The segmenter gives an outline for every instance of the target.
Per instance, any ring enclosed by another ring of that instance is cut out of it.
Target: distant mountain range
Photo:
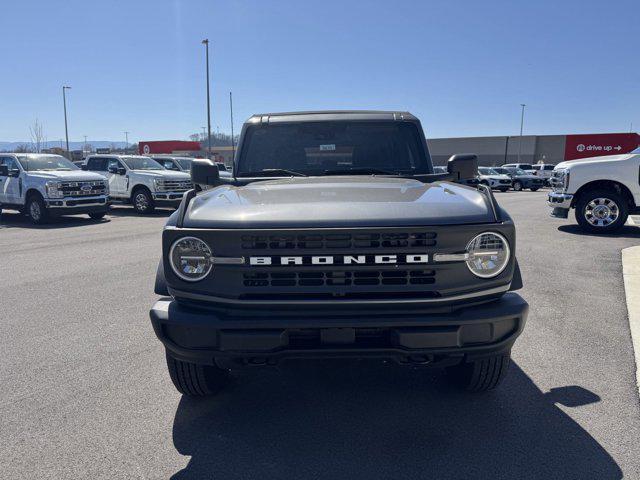
[[[125,142],[121,142],[104,140],[96,141],[98,140],[87,140],[87,144],[91,145],[93,149],[98,148],[107,148],[113,145],[117,148],[123,148],[126,146]],[[0,151],[13,151],[17,148],[22,145],[32,146],[32,143],[28,141],[18,142],[6,142],[0,141]],[[49,141],[42,145],[42,148],[60,147],[64,148],[66,147],[65,142],[55,141]],[[70,150],[82,150],[85,142],[69,142],[69,146]]]

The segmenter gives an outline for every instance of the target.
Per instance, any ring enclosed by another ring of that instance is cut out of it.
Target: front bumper
[[[557,192],[550,192],[549,191],[547,205],[552,208],[550,215],[554,217],[561,218],[567,218],[569,210],[571,207],[573,199],[573,195]]]
[[[153,198],[155,203],[161,205],[169,205],[178,206],[183,198],[185,192],[170,192],[156,192],[152,193]]]
[[[110,204],[110,198],[104,194],[100,196],[82,197],[68,197],[57,199],[45,199],[47,210],[51,215],[68,215],[100,212],[107,211]]]
[[[334,315],[313,311],[295,316],[281,316],[276,313],[268,317],[235,316],[181,304],[169,297],[157,301],[150,311],[151,322],[157,336],[174,357],[184,361],[202,364],[214,364],[229,361],[251,364],[273,364],[284,358],[315,357],[377,357],[390,358],[402,363],[431,363],[446,361],[457,363],[467,357],[476,357],[509,350],[524,327],[529,305],[517,294],[510,292],[495,301],[443,313],[422,313],[404,314],[400,312],[371,315]]]

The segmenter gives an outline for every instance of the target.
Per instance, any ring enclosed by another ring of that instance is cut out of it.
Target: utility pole
[[[234,131],[233,110],[232,92],[230,90],[229,94],[230,108],[231,131],[232,153],[232,163],[234,162],[235,158],[235,146]]]
[[[208,126],[207,130],[208,136],[207,138],[208,142],[208,158],[211,158],[211,126],[210,103],[210,93],[209,70],[209,39],[204,39],[201,43],[205,45],[206,53],[206,82],[207,104],[207,114]]]
[[[127,131],[125,131],[125,152],[127,151],[129,147],[128,136],[129,132]]]
[[[67,156],[69,159],[71,158],[69,149],[68,128],[67,116],[66,99],[66,91],[67,89],[71,89],[72,88],[68,86],[64,86],[62,87],[63,99],[64,115],[65,125],[65,130],[66,144]]]
[[[520,163],[521,159],[521,146],[522,142],[523,130],[524,114],[526,105],[524,104],[520,104],[522,109],[521,112],[521,116],[520,133],[518,149],[518,163]]]
[[[86,152],[87,148],[87,137],[88,136],[84,135],[84,140],[83,153]]]

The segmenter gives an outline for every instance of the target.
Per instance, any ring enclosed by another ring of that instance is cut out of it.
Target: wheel
[[[141,214],[149,214],[153,212],[155,208],[155,205],[152,197],[149,191],[145,188],[139,188],[134,191],[132,198],[132,203],[136,211]]]
[[[499,188],[500,191],[504,193],[505,192],[507,192],[509,188],[507,186],[506,188],[502,187],[503,188]]]
[[[469,392],[481,392],[493,389],[499,385],[507,373],[510,361],[510,352],[507,352],[454,366],[447,369],[447,375],[456,385]]]
[[[31,194],[28,199],[25,210],[26,210],[26,213],[34,224],[44,224],[48,219],[48,214],[45,203],[40,195],[36,194]]]
[[[214,394],[220,391],[229,381],[229,375],[228,371],[215,366],[195,364],[178,360],[174,358],[167,351],[166,356],[167,365],[170,377],[176,389],[184,395],[191,396],[205,396]]]
[[[530,189],[533,193],[534,192],[538,190],[540,188],[538,187],[534,187]]]
[[[91,219],[95,220],[99,220],[103,218],[106,214],[106,211],[102,211],[104,212],[93,212],[88,214]]]
[[[512,186],[515,191],[521,191],[523,188],[523,186],[521,182],[519,181],[514,181]]]
[[[621,228],[626,222],[628,215],[628,206],[626,200],[616,192],[612,190],[591,190],[580,195],[576,204],[575,211],[575,216],[578,223],[583,230],[595,233],[607,233],[615,231]]]

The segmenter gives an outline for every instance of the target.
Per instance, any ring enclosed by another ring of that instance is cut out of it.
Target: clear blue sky
[[[68,100],[71,141],[81,141],[84,134],[92,139],[123,140],[125,129],[131,132],[129,139],[183,139],[206,124],[203,37],[211,39],[213,129],[229,132],[228,92],[233,89],[236,130],[252,112],[318,109],[407,109],[421,118],[428,137],[518,134],[521,103],[527,103],[525,133],[538,134],[629,131],[630,121],[640,131],[640,1],[403,1],[280,1],[276,0],[10,1],[3,2],[0,48],[0,141],[29,140],[28,127],[38,116],[50,141],[64,137],[61,92],[63,83],[72,86]]]

